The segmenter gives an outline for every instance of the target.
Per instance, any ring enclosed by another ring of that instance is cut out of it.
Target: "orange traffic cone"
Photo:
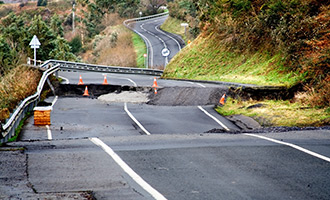
[[[105,74],[104,76],[104,80],[102,85],[108,85],[107,78]]]
[[[154,94],[155,94],[159,93],[157,91],[157,87],[154,87]]]
[[[158,87],[157,81],[155,76],[154,81],[152,87],[154,88]]]
[[[84,85],[82,78],[82,76],[80,74],[79,81],[78,85]]]
[[[85,88],[85,90],[83,96],[89,96],[88,89],[87,85]]]
[[[224,94],[221,98],[219,102],[221,105],[224,105],[226,100],[226,94]]]

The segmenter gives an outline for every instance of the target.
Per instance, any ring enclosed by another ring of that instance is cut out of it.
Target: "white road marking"
[[[167,34],[163,31],[158,28],[162,25],[159,25],[155,27],[156,30],[161,33],[165,35],[171,39],[175,41],[179,48],[179,51],[182,49],[180,44],[176,39],[171,36]]]
[[[160,193],[150,185],[144,180],[134,171],[107,145],[104,142],[97,138],[89,138],[89,140],[93,142],[96,145],[102,148],[108,155],[112,157],[112,158],[128,175],[138,184],[153,197],[157,200],[166,200],[166,198]]]
[[[54,100],[52,102],[52,106],[54,106],[54,105],[57,101],[58,100],[58,96],[55,96]]]
[[[111,76],[117,78],[118,79],[122,79],[130,81],[134,86],[135,87],[137,87],[137,83],[132,80],[132,79],[124,77],[113,75],[115,74],[111,74]],[[111,78],[110,76],[109,79]]]
[[[69,79],[66,78],[62,76],[57,76],[60,78],[64,80],[66,82],[63,84],[69,84],[70,83]]]
[[[294,144],[281,141],[274,139],[259,135],[253,134],[249,134],[247,133],[243,135],[245,135],[255,137],[266,140],[276,143],[292,147],[293,148],[308,154],[313,156],[324,160],[328,162],[330,162],[330,158],[317,153],[311,151]]]
[[[195,83],[198,85],[204,88],[206,88],[206,86],[204,86],[204,85],[200,83]]]
[[[200,86],[204,88],[206,88],[206,86],[200,83],[188,82],[190,84],[195,84]]]
[[[153,33],[149,31],[142,27],[146,24],[153,23],[159,21],[159,19],[155,19],[157,20],[152,20],[147,22],[140,25],[140,28],[151,35],[155,37],[162,42],[162,43],[165,49],[166,47],[167,49],[167,46],[164,40],[158,36]],[[169,35],[159,29],[159,27],[160,25],[156,26],[155,25],[155,30],[160,33],[175,41],[175,42],[178,46],[180,52],[181,48],[180,44],[176,39]],[[165,57],[165,66],[168,62],[168,57]]]
[[[215,117],[208,112],[200,106],[197,107],[202,111],[208,116],[210,117],[220,125],[227,131],[230,131],[230,129]]]
[[[47,134],[48,140],[52,140],[52,135],[49,125],[46,125],[47,130]]]
[[[147,48],[148,49],[148,45],[150,49],[150,56],[148,55],[150,59],[150,66],[153,66],[153,48],[151,44],[150,40],[141,33],[136,30],[135,31],[136,33],[141,36],[144,40],[145,41],[148,43]],[[146,31],[143,27],[144,24],[143,24],[139,26],[141,27],[140,28],[145,31]],[[147,50],[148,52],[149,54],[149,51]]]
[[[145,135],[151,135],[151,133],[145,129],[141,123],[131,114],[127,107],[127,103],[124,104],[124,109],[131,119],[147,134]]]

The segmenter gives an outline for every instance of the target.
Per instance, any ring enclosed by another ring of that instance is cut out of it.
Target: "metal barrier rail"
[[[127,25],[128,22],[140,21],[150,19],[159,17],[168,15],[170,13],[168,12],[163,12],[165,13],[161,13],[159,14],[153,15],[142,17],[129,19],[124,21],[124,23],[123,21],[124,25]]]
[[[54,60],[49,60],[39,67],[44,68],[46,68],[53,65],[58,64],[61,70],[75,70],[99,72],[110,73],[122,73],[131,74],[150,75],[154,75],[159,76],[163,74],[162,70],[145,69],[139,68],[130,68],[126,67],[110,66],[98,65],[82,63],[70,62],[66,61]]]
[[[58,64],[43,72],[43,74],[39,82],[36,93],[28,97],[22,101],[12,114],[10,118],[8,120],[2,127],[2,129],[0,129],[1,135],[0,143],[4,143],[8,141],[11,137],[15,136],[15,131],[17,127],[18,127],[21,120],[25,117],[26,113],[32,111],[33,109],[37,104],[40,98],[40,95],[42,91],[44,85],[49,75],[59,70],[59,66]]]

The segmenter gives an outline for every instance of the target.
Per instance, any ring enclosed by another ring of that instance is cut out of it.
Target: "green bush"
[[[47,0],[38,0],[37,5],[38,6],[47,6],[48,2]]]
[[[70,44],[72,53],[76,54],[82,51],[82,42],[80,36],[76,36],[68,43]]]

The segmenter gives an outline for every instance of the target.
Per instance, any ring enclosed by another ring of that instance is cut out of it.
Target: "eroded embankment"
[[[295,88],[291,89],[287,89],[284,87],[258,87],[254,86],[248,87],[238,87],[219,85],[219,87],[208,87],[204,88],[200,87],[164,87],[158,88],[158,92],[156,95],[152,87],[139,87],[115,85],[101,85],[93,84],[85,85],[61,84],[56,87],[56,94],[60,96],[69,97],[81,97],[82,98],[87,86],[89,98],[96,98],[102,95],[111,93],[115,94],[119,94],[123,92],[139,92],[145,94],[148,99],[146,102],[151,105],[181,106],[210,105],[218,105],[221,97],[225,94],[234,98],[247,99],[289,99],[294,96]],[[120,102],[125,99],[125,95],[128,95],[132,98],[130,93],[127,93],[119,95],[114,95],[107,97],[116,99]]]

